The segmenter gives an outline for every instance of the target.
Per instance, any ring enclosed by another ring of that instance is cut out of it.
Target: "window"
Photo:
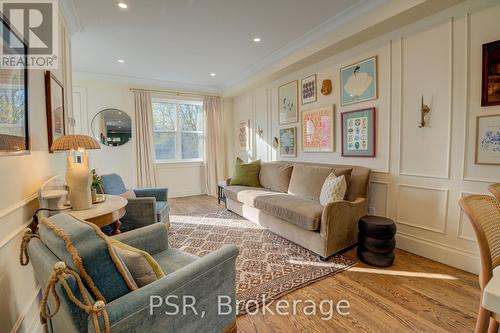
[[[154,132],[154,139],[156,158],[157,161],[188,161],[199,160],[203,160],[204,138],[203,128],[204,124],[202,102],[190,101],[162,100],[157,100],[152,102],[153,110]]]

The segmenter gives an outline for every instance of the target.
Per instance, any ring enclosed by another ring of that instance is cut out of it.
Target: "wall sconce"
[[[273,142],[272,144],[273,148],[278,148],[279,144],[279,141],[277,137],[274,137]]]
[[[419,124],[419,128],[422,128],[426,126],[426,123],[425,118],[429,113],[431,110],[429,106],[425,104],[424,103],[424,99],[422,94],[421,101],[421,121]]]
[[[262,136],[263,132],[263,129],[259,126],[261,125],[258,125],[258,128],[257,132],[259,136]]]

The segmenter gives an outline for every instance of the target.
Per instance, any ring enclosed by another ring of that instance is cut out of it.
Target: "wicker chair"
[[[462,198],[459,203],[462,209],[469,218],[473,226],[478,241],[480,252],[481,268],[479,278],[479,282],[481,290],[481,297],[477,322],[476,321],[475,333],[492,332],[498,332],[500,315],[496,313],[493,313],[482,306],[483,302],[483,293],[486,285],[492,277],[493,273],[493,269],[500,265],[500,201],[493,197],[484,195],[473,195]]]
[[[498,199],[496,200],[500,200],[500,183],[494,183],[496,184],[491,184],[488,188],[488,190]]]

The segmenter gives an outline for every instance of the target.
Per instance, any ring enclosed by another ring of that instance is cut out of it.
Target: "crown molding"
[[[302,48],[318,40],[328,34],[335,31],[342,25],[390,1],[391,0],[361,0],[348,8],[327,20],[281,48],[273,52],[264,58],[243,71],[238,77],[225,83],[222,87],[224,91],[236,85],[253,76],[267,67],[292,54]]]
[[[81,80],[82,81],[89,80],[104,81],[129,85],[136,85],[153,89],[155,88],[160,89],[170,89],[184,91],[194,91],[217,95],[221,95],[221,91],[218,87],[195,84],[176,82],[172,81],[160,80],[137,77],[120,75],[96,73],[92,72],[78,71],[73,70],[73,81]]]
[[[74,0],[59,0],[59,7],[66,24],[68,28],[69,33],[72,35],[83,31],[83,26],[80,19],[75,6]]]

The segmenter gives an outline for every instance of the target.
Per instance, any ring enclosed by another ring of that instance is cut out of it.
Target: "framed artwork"
[[[482,83],[481,106],[485,106],[500,105],[500,40],[482,45]]]
[[[491,165],[500,165],[500,115],[488,115],[486,116],[478,116],[476,122],[476,147],[475,162],[476,164]]]
[[[369,108],[353,111],[341,113],[342,131],[342,156],[347,157],[376,157],[376,112],[375,108]]]
[[[239,141],[239,147],[241,151],[248,151],[249,149],[249,136],[250,120],[246,121],[244,121],[240,122],[239,127],[239,137],[238,135]]]
[[[377,57],[375,56],[370,58],[348,66],[341,68],[340,80],[341,94],[341,105],[343,106],[365,101],[372,100],[377,98]]]
[[[280,157],[297,157],[296,139],[297,127],[291,127],[289,128],[281,128],[279,133],[280,133],[279,147]]]
[[[28,122],[29,118],[28,105],[28,72],[25,60],[24,64],[19,62],[15,68],[9,68],[1,67],[0,72],[0,155],[4,155],[23,154],[28,152],[30,148],[29,127]],[[1,27],[2,33],[0,39],[0,47],[2,47],[5,55],[12,54],[19,54],[26,59],[27,51],[27,45],[10,26],[7,20],[0,14]],[[18,46],[22,45],[24,51],[19,52],[18,49],[11,48],[10,45]]]
[[[278,100],[279,120],[279,124],[281,125],[298,122],[298,82],[299,81],[295,80],[279,87],[278,90]]]
[[[317,83],[316,74],[307,77],[301,80],[301,95],[302,105],[308,104],[317,101]]]
[[[322,107],[310,110],[302,111],[302,150],[305,152],[334,152],[334,105],[329,105],[331,106]]]
[[[64,105],[64,89],[62,83],[49,71],[45,71],[45,86],[46,108],[47,119],[48,143],[49,150],[52,154],[51,148],[53,141],[66,134],[65,127],[65,123],[66,117]]]

